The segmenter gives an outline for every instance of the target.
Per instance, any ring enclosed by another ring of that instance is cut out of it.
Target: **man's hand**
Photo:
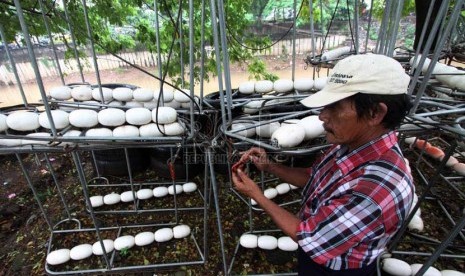
[[[253,147],[252,148],[243,153],[240,160],[235,164],[239,163],[238,168],[240,164],[244,164],[248,162],[249,160],[253,162],[257,169],[261,171],[267,171],[271,163],[268,157],[266,152],[263,148]]]
[[[239,192],[242,194],[251,198],[255,198],[255,196],[262,193],[261,189],[258,186],[242,169],[236,169],[238,170],[232,172],[232,180],[234,184],[234,188]]]

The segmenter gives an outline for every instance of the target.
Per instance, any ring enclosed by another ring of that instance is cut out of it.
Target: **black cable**
[[[347,10],[348,20],[349,24],[349,28],[351,36],[351,38],[353,45],[355,45],[355,41],[353,32],[352,27],[351,21],[350,12],[349,0],[346,0]],[[355,11],[355,7],[354,5],[354,9]],[[356,10],[355,12],[357,12]]]
[[[340,0],[338,0],[336,4],[336,6],[333,13],[329,24],[328,29],[326,33],[325,38],[324,38],[322,47],[321,52],[322,53],[325,47],[325,44],[330,30],[335,17],[336,12],[339,4]]]

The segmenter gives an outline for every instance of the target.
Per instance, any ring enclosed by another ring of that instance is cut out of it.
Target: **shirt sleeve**
[[[385,233],[381,221],[381,211],[379,206],[364,194],[352,190],[352,193],[342,195],[337,198],[330,199],[325,202],[319,204],[319,208],[306,219],[301,222],[297,233],[299,246],[315,261],[320,264],[325,264],[327,261],[347,252],[365,239],[372,239]]]

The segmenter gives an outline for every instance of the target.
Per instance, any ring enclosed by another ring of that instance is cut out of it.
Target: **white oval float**
[[[174,100],[180,103],[185,103],[190,101],[191,100],[190,95],[190,90],[188,89],[180,89],[183,91],[175,90],[174,93]]]
[[[157,187],[153,189],[153,193],[154,197],[161,198],[159,197],[163,197],[167,195],[168,195],[169,191],[168,193],[168,188],[163,186],[159,186],[161,187]]]
[[[105,195],[103,199],[104,203],[104,204],[109,205],[113,205],[119,203],[121,200],[121,196],[119,194],[115,193],[113,193]]]
[[[57,249],[59,250],[52,251],[47,255],[46,262],[51,265],[57,265],[65,263],[69,261],[70,259],[70,250],[68,249]]]
[[[49,92],[49,95],[53,98],[57,100],[67,100],[72,98],[71,93],[72,89],[68,86],[58,86],[60,87],[56,87],[52,88]]]
[[[132,108],[127,110],[126,113],[126,121],[130,124],[134,125],[138,125],[138,126],[147,124],[151,122],[152,118],[152,114],[150,110],[146,108],[142,107],[135,107],[137,108]]]
[[[125,249],[123,248],[129,249],[133,247],[135,243],[135,239],[133,236],[129,235],[125,235],[125,236],[118,237],[114,242],[114,247],[116,250],[120,250]]]
[[[150,124],[143,125],[139,127],[139,133],[141,137],[162,137],[164,132],[164,126],[162,125],[158,125],[154,123],[148,123]]]
[[[415,230],[420,232],[423,231],[424,227],[424,225],[423,221],[420,216],[414,215],[408,224],[408,229],[411,230]]]
[[[304,128],[305,132],[305,138],[303,139],[307,140],[315,138],[324,134],[325,132],[323,125],[323,121],[319,119],[318,115],[312,115],[304,118],[299,121],[298,124]]]
[[[193,192],[197,190],[197,184],[193,182],[188,182],[184,184],[183,183],[182,188],[183,192],[188,193],[189,193]]]
[[[122,125],[124,126],[119,126],[113,129],[113,134],[111,134],[115,137],[138,137],[139,135],[139,129],[137,126],[127,125]]]
[[[73,98],[74,99],[80,101],[87,101],[92,99],[92,89],[91,87],[86,85],[81,85],[83,86],[77,86],[72,88],[71,94]]]
[[[98,114],[96,111],[87,109],[78,109],[80,110],[75,110],[70,112],[69,117],[70,124],[76,127],[81,128],[90,128],[96,126],[98,123]]]
[[[113,251],[114,249],[114,244],[113,240],[107,239],[103,239],[105,240],[102,240],[104,248],[106,253],[109,253]],[[92,245],[92,251],[94,255],[103,255],[103,249],[99,240]]]
[[[459,272],[460,271],[450,270],[442,270],[441,273],[442,276],[465,276],[465,273]]]
[[[314,80],[311,78],[299,78],[301,79],[296,79],[294,82],[294,89],[298,91],[303,91],[303,92],[312,90],[314,85]]]
[[[137,198],[137,193],[132,191],[126,191],[122,193],[120,197],[122,202],[130,202],[135,201],[133,200]]]
[[[282,237],[278,238],[278,247],[280,250],[287,251],[296,251],[298,248],[298,244],[291,238],[287,236]]]
[[[255,135],[255,128],[253,124],[244,122],[245,123],[240,122],[242,123],[233,123],[231,126],[231,131],[240,130],[235,132],[233,132],[237,135],[243,136],[246,137],[251,137]]]
[[[111,129],[107,128],[93,128],[88,130],[87,130],[85,134],[86,137],[111,137],[113,136],[113,132]]]
[[[178,225],[174,227],[173,228],[173,237],[177,239],[183,238],[188,237],[191,231],[190,227],[187,225],[181,224],[183,225]]]
[[[116,87],[118,88],[114,88],[112,92],[113,94],[113,98],[119,101],[121,101],[125,102],[133,100],[133,90],[129,88],[125,87]]]
[[[62,129],[68,126],[69,126],[69,113],[66,112],[62,110],[51,110],[51,114],[54,125],[56,129]],[[39,124],[43,127],[49,129],[51,128],[49,120],[46,112],[42,112],[39,116]]]
[[[260,80],[255,82],[255,92],[260,93],[267,93],[273,91],[273,82],[270,80]]]
[[[107,108],[109,109],[105,109],[98,112],[98,122],[102,125],[107,126],[114,127],[122,125],[126,122],[126,115],[125,111],[122,110],[117,108]]]
[[[304,140],[305,136],[305,131],[302,126],[301,126],[297,124],[289,124],[287,125],[283,125],[273,133],[271,139],[276,141],[279,147],[286,148],[294,147],[298,145]]]
[[[185,128],[178,122],[173,122],[175,123],[165,124],[164,127],[165,135],[172,136],[179,136],[185,133]]]
[[[253,94],[255,91],[255,81],[246,81],[239,84],[238,90],[240,93],[248,95],[249,94]]]
[[[320,77],[322,78],[318,78],[314,80],[314,87],[312,87],[316,90],[321,90],[325,87],[327,83],[327,79],[329,78],[326,77]]]
[[[181,194],[183,191],[183,186],[178,184],[174,185],[170,185],[168,188],[168,192],[170,195],[174,195],[175,193],[177,194]]]
[[[92,254],[92,245],[88,244],[81,244],[74,247],[70,250],[70,258],[73,260],[82,260],[91,256]]]
[[[275,81],[274,80],[273,87],[274,91],[278,92],[279,93],[289,92],[293,90],[294,86],[294,82],[292,80],[288,79],[279,79]]]
[[[177,112],[174,108],[170,107],[158,107],[160,108],[153,109],[152,112],[152,121],[159,124],[167,124],[174,123],[177,119]]]
[[[99,207],[104,205],[103,196],[99,196],[101,195],[97,196],[92,196],[89,198],[91,203],[91,206],[95,208],[95,207]]]
[[[37,113],[24,111],[17,111],[12,113],[11,113],[7,116],[6,121],[7,126],[12,129],[14,130],[21,131],[32,131],[37,129],[40,127],[39,120],[39,116]]]
[[[287,183],[280,183],[282,184],[278,184],[275,188],[280,195],[284,194],[289,192],[291,188],[289,184]]]
[[[394,276],[408,276],[412,275],[412,270],[410,266],[407,262],[394,258],[386,258],[384,259],[383,259],[381,264],[382,270]]]
[[[103,100],[106,102],[113,100],[113,90],[109,88],[105,87],[102,87],[102,90]],[[96,88],[92,89],[92,98],[96,100],[97,101],[101,101],[102,97],[101,99],[100,89],[99,88]]]
[[[163,92],[161,92],[161,89],[155,90],[153,95],[154,101],[157,101],[160,97],[161,94],[163,96],[162,99],[164,103],[173,101],[174,99],[174,93],[173,89],[167,88],[163,88]]]
[[[160,242],[166,242],[170,240],[174,237],[173,230],[172,228],[161,228],[154,233],[155,241]]]
[[[143,200],[152,198],[154,196],[153,194],[153,190],[151,189],[145,188],[147,189],[142,189],[138,191],[137,192],[137,198]]]
[[[278,195],[278,191],[274,188],[269,188],[265,190],[264,191],[264,196],[269,199],[273,199],[274,198]]]
[[[260,248],[266,250],[273,250],[277,248],[278,246],[278,241],[276,237],[269,235],[262,235],[258,237],[258,241],[257,241],[259,249]]]
[[[441,272],[437,269],[434,267],[430,266],[424,273],[423,276],[442,276]],[[417,263],[410,265],[412,272],[411,276],[412,275],[416,275],[418,271],[422,268],[423,264]]]
[[[246,248],[250,248],[252,249],[257,247],[258,245],[258,236],[254,234],[242,234],[240,238],[240,245]]]
[[[140,232],[142,233],[138,233],[135,237],[135,244],[138,246],[143,246],[148,245],[154,242],[155,241],[155,237],[153,232]]]
[[[281,125],[279,122],[271,122],[271,123],[260,125],[255,128],[255,131],[257,135],[263,138],[270,138],[272,135]]]
[[[138,88],[133,91],[133,96],[134,100],[141,102],[148,102],[152,100],[153,100],[154,92],[153,90],[146,88]]]

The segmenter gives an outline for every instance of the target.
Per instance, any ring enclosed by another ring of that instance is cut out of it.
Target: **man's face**
[[[323,126],[326,131],[326,136],[328,143],[346,145],[352,150],[364,144],[372,139],[373,130],[369,119],[365,118],[358,118],[355,105],[351,99],[344,99],[323,108],[319,116],[320,120],[324,122]]]

